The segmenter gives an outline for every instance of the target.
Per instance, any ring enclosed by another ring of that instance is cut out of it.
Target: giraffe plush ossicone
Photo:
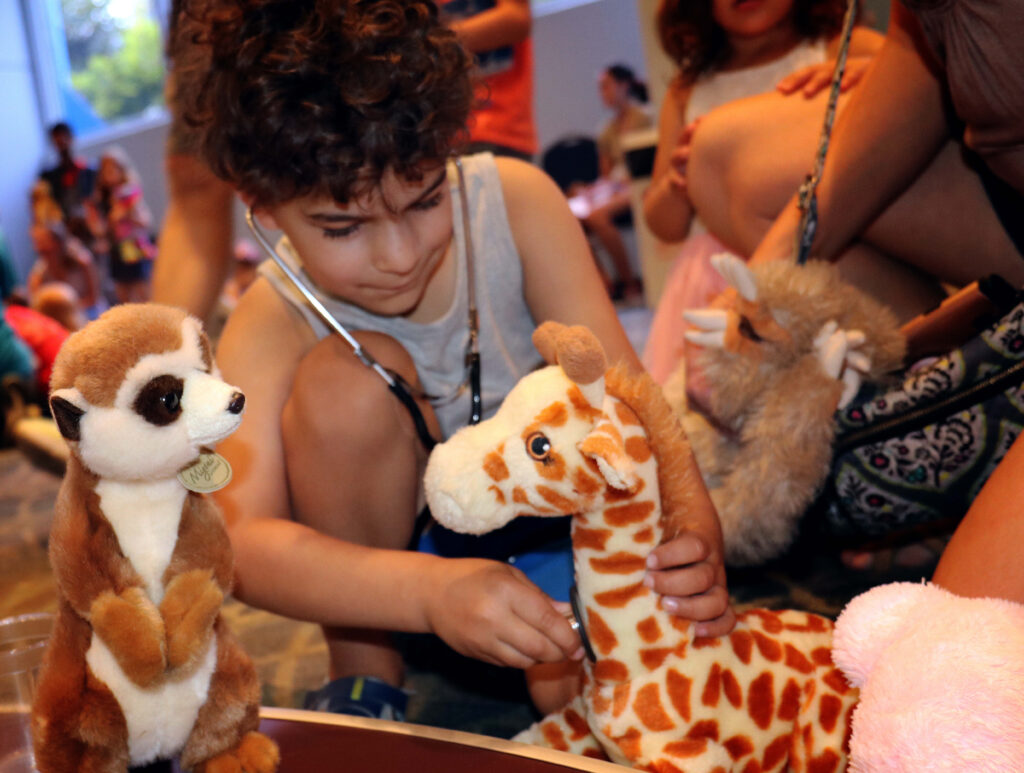
[[[848,405],[863,381],[878,381],[901,366],[907,345],[892,311],[842,280],[835,265],[816,261],[802,266],[778,260],[752,269],[737,257],[722,253],[711,260],[730,286],[715,308],[684,312],[694,328],[686,338],[703,348],[700,373],[685,373],[685,366],[665,385],[669,402],[681,416],[700,469],[722,523],[727,562],[734,565],[762,563],[781,554],[793,541],[800,517],[813,502],[829,472],[836,430],[835,411]],[[682,379],[701,382],[690,392],[707,393],[701,411],[686,405]]]
[[[472,534],[493,531],[519,515],[573,515],[572,536],[580,622],[597,658],[585,662],[582,691],[570,704],[518,735],[517,740],[598,757],[661,773],[731,771],[839,771],[844,767],[848,722],[857,695],[831,661],[831,621],[805,612],[755,610],[742,613],[734,632],[722,638],[692,638],[692,624],[665,612],[659,596],[644,584],[646,556],[653,547],[685,530],[689,509],[707,505],[705,492],[682,427],[653,381],[620,365],[607,370],[605,352],[591,331],[548,322],[536,330],[533,341],[550,366],[523,377],[491,419],[460,431],[433,451],[426,472],[426,493],[433,515],[448,528]]]

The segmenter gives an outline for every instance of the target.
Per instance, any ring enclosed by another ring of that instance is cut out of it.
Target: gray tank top
[[[531,341],[535,323],[524,298],[522,267],[507,218],[501,183],[492,155],[482,154],[463,158],[471,236],[474,253],[474,280],[479,322],[483,418],[491,416],[516,382],[542,362]],[[463,213],[458,199],[458,177],[453,164],[448,165],[448,181],[452,198],[453,234],[457,271],[456,288],[452,305],[440,319],[427,324],[414,323],[402,317],[380,317],[310,286],[332,315],[347,329],[383,332],[401,343],[414,361],[423,389],[429,394],[450,395],[464,379],[464,358],[469,335],[468,325],[467,256],[463,235]],[[272,260],[266,260],[259,269],[281,295],[300,311],[319,339],[332,333]],[[466,389],[453,399],[434,406],[445,439],[467,422],[470,411],[470,391]],[[278,252],[294,269],[302,265],[285,237],[278,246]]]

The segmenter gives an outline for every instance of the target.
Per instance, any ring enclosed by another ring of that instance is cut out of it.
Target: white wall
[[[645,77],[646,68],[635,4],[630,0],[596,0],[575,7],[536,17],[533,27],[535,70],[535,108],[541,151],[564,135],[580,133],[593,136],[610,116],[598,97],[597,80],[602,70],[609,64],[621,62],[633,68],[640,77]]]
[[[31,184],[41,167],[47,144],[35,95],[33,75],[20,2],[0,0],[0,98],[3,109],[0,113],[0,223],[11,247],[17,269],[23,278],[33,256],[27,232],[30,222],[28,199]]]

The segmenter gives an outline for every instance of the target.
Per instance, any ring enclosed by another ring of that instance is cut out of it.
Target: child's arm
[[[571,325],[582,324],[590,328],[602,342],[611,362],[622,359],[638,370],[640,366],[599,277],[582,230],[554,183],[536,168],[515,160],[497,159],[510,224],[522,260],[526,298],[536,321],[555,320]],[[726,588],[721,534],[717,516],[694,464],[694,480],[701,486],[695,497],[688,529],[677,538],[651,552],[651,586],[664,596],[679,615],[702,622],[701,635],[716,635],[730,631],[734,621]]]
[[[666,93],[660,113],[658,132],[659,139],[651,182],[643,197],[644,218],[651,231],[662,240],[671,242],[682,240],[688,234],[693,211],[686,189],[685,166],[689,148],[689,132],[683,122],[691,88],[672,85]]]
[[[811,98],[826,88],[830,88],[839,51],[840,38],[838,36],[830,41],[828,47],[828,60],[822,63],[808,66],[800,69],[783,78],[777,85],[777,90],[783,94],[790,95],[798,92],[807,98]],[[864,27],[856,27],[851,35],[849,50],[840,90],[844,93],[860,82],[872,60],[879,51],[885,39],[884,35],[872,29]]]
[[[368,482],[372,472],[359,466],[369,464],[392,469],[376,448],[332,447],[329,459],[319,461],[330,471],[302,490],[287,464],[296,452],[282,437],[282,414],[299,409],[291,401],[294,378],[315,343],[307,326],[263,278],[251,287],[232,314],[219,344],[218,359],[224,378],[246,393],[246,415],[238,430],[217,448],[233,466],[233,483],[218,493],[235,553],[238,596],[248,603],[286,616],[338,627],[437,633],[459,652],[504,665],[523,667],[542,661],[560,661],[579,650],[579,640],[543,594],[511,567],[495,562],[472,559],[452,560],[415,552],[370,547],[374,530],[399,519],[409,529],[416,510],[417,479],[394,473],[385,493]],[[336,348],[340,362],[351,366],[351,381],[337,380],[331,399],[316,409],[323,412],[323,422],[373,422],[382,427],[396,415],[409,419],[378,377],[360,364],[338,338],[321,341]],[[320,507],[316,529],[296,520],[295,501],[309,500],[311,485],[328,505]],[[366,395],[356,395],[350,381],[382,390],[379,413],[366,416]],[[387,502],[398,500],[402,514],[383,512]],[[408,496],[387,499],[397,489],[407,490]],[[346,540],[332,535],[346,530],[353,535]],[[409,431],[409,448],[417,442]],[[392,363],[373,350],[386,366]]]

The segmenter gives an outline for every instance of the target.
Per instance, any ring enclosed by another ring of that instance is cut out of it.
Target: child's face
[[[599,94],[604,105],[609,108],[616,108],[625,101],[628,90],[628,85],[617,81],[609,72],[605,71],[601,75],[598,82],[598,86]]]
[[[378,187],[368,194],[343,205],[329,199],[310,197],[296,199],[263,211],[260,216],[271,226],[283,230],[300,257],[307,272],[321,289],[373,313],[385,316],[405,315],[414,311],[422,300],[429,282],[446,253],[452,237],[452,207],[445,165],[433,164],[423,169],[422,180],[411,182],[388,171]]]
[[[714,19],[725,31],[728,36],[751,38],[766,34],[788,21],[792,14],[794,0],[713,0],[712,10]]]
[[[100,159],[99,178],[101,184],[108,186],[115,186],[124,182],[124,173],[122,168],[118,162],[112,157],[106,156]]]

